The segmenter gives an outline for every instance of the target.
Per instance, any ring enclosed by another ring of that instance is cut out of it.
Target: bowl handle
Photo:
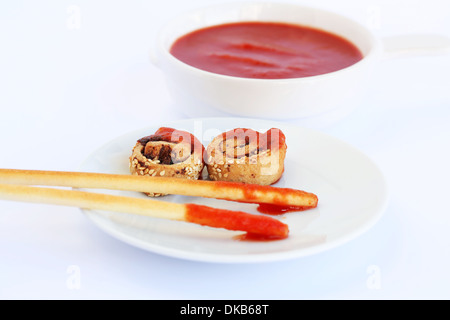
[[[447,36],[436,34],[414,34],[412,35],[405,35],[386,37],[381,39],[383,48],[384,58],[393,58],[407,56],[420,56],[434,54],[441,54],[450,53],[450,40]]]

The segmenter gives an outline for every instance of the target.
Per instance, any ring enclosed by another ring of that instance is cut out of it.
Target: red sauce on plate
[[[233,237],[234,240],[245,241],[249,241],[256,242],[254,241],[263,242],[281,240],[286,238],[287,237],[275,236],[270,236],[252,233],[247,232],[243,234],[239,235]]]
[[[261,213],[272,215],[280,215],[288,212],[303,211],[315,208],[315,206],[313,207],[301,206],[290,206],[280,205],[274,204],[262,203],[258,205],[257,210]]]
[[[318,198],[315,194],[301,190],[286,188],[276,188],[277,194],[274,198],[272,204],[264,203],[257,201],[261,196],[273,194],[274,186],[269,186],[253,184],[245,184],[240,182],[220,181],[215,181],[214,184],[218,194],[225,189],[235,189],[242,190],[245,199],[238,201],[244,203],[258,203],[258,211],[262,213],[280,214],[291,211],[304,211],[304,210],[316,208],[318,204]],[[307,206],[296,206],[286,205],[288,197],[308,197],[310,200]]]
[[[345,68],[361,60],[363,56],[357,47],[349,41],[337,35],[314,28],[291,24],[267,22],[240,22],[213,26],[196,30],[181,37],[174,42],[170,51],[173,56],[191,66],[207,71],[224,75],[248,78],[272,79],[295,78],[324,74]]]

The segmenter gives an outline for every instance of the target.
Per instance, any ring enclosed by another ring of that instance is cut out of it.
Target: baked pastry
[[[285,141],[285,136],[281,130],[273,127],[263,134],[252,129],[242,128],[238,128],[223,133],[214,138],[208,146],[206,150],[206,164],[209,176],[211,180],[240,182],[263,185],[270,185],[278,181],[281,177],[284,171],[284,163],[287,147]]]
[[[132,153],[129,159],[130,170],[131,174],[138,175],[173,177],[188,179],[198,179],[201,175],[204,165],[203,157],[204,147],[198,139],[188,132],[165,127],[161,127],[153,134],[139,139],[133,148]],[[152,197],[166,195],[161,193],[144,193]]]

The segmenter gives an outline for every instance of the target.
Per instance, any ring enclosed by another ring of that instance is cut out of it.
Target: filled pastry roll
[[[287,148],[284,133],[279,129],[275,128],[269,129],[266,133],[261,133],[251,129],[243,128],[238,128],[223,133],[214,138],[208,146],[206,152],[206,164],[209,176],[211,180],[241,182],[264,185],[269,185],[278,181],[284,171],[284,162]]]
[[[203,157],[204,147],[198,139],[188,132],[171,128],[161,127],[154,134],[139,139],[133,148],[132,153],[129,159],[130,170],[131,174],[138,175],[173,177],[188,179],[197,179],[201,176],[204,165]],[[145,193],[149,196],[154,197],[164,195],[160,193]]]

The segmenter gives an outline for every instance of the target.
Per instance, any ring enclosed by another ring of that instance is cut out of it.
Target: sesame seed
[[[165,173],[165,170],[164,170],[160,172],[160,174],[162,177]]]
[[[228,178],[228,173],[226,173],[222,176],[226,178],[227,176]]]

